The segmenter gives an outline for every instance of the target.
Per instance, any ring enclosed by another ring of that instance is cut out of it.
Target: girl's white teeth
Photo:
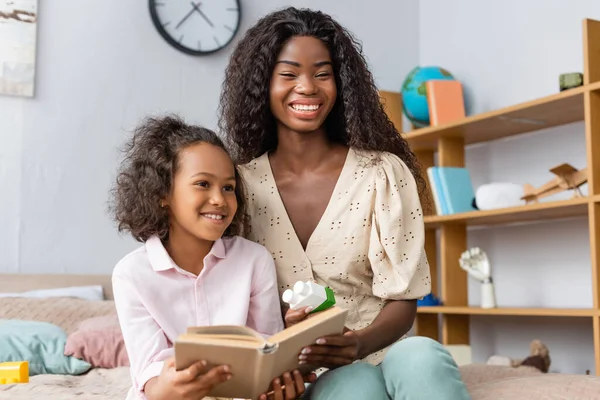
[[[204,214],[202,215],[208,218],[217,220],[221,220],[225,217],[223,215],[209,214]]]
[[[299,111],[316,111],[318,108],[319,110],[320,105],[308,105],[294,104],[291,106],[294,110]]]

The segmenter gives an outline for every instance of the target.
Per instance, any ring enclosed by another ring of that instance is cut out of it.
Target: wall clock
[[[238,31],[241,19],[240,0],[206,0],[200,1],[194,0],[190,1],[176,0],[149,0],[149,8],[153,23],[160,34],[170,45],[187,54],[194,55],[204,55],[213,53],[222,49],[230,43]]]

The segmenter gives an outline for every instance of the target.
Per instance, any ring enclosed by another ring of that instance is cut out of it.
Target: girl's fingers
[[[226,365],[222,365],[211,369],[198,380],[198,384],[209,389],[219,384],[228,380],[232,378],[230,367]]]
[[[205,361],[201,360],[193,364],[187,368],[183,370],[176,372],[174,381],[177,383],[186,383],[191,382],[201,375],[206,372],[206,365],[207,365]]]

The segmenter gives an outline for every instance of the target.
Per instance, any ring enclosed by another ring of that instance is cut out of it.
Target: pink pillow
[[[65,347],[65,355],[74,357],[86,361],[96,368],[114,368],[122,366],[129,366],[129,362],[124,342],[117,315],[109,315],[91,318],[82,321],[77,330],[69,335]]]

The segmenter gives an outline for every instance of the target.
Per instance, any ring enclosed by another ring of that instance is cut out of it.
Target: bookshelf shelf
[[[462,120],[440,126],[428,127],[409,132],[403,134],[413,150],[436,150],[440,138],[462,138],[467,145],[499,139],[584,120],[584,94],[588,92],[595,92],[600,90],[600,82],[598,82],[531,101],[468,117]]]
[[[418,313],[423,314],[443,314],[460,315],[509,316],[549,317],[593,317],[599,315],[599,311],[593,308],[587,309],[537,308],[500,308],[486,309],[475,307],[430,306],[432,307],[418,307]]]
[[[425,247],[432,275],[432,291],[446,306],[418,308],[415,326],[416,334],[433,338],[446,345],[457,344],[470,344],[470,316],[578,317],[590,318],[593,331],[594,348],[591,360],[595,363],[595,374],[600,376],[600,21],[585,19],[583,23],[583,67],[584,84],[579,87],[501,109],[467,117],[451,123],[404,132],[402,128],[402,112],[400,93],[381,91],[386,111],[421,163],[423,176],[427,176],[427,168],[437,165],[441,167],[465,167],[465,146],[505,138],[584,120],[588,179],[588,196],[559,201],[535,203],[523,206],[495,210],[479,211],[440,216],[435,215],[435,206],[424,207]],[[459,266],[459,259],[463,251],[467,250],[467,228],[471,226],[491,226],[548,221],[573,217],[586,217],[588,221],[590,247],[592,306],[588,309],[554,308],[505,308],[485,309],[468,306],[468,275]]]
[[[440,216],[432,215],[424,217],[426,229],[432,229],[439,228],[442,224],[463,223],[469,226],[475,226],[494,225],[542,221],[553,219],[561,219],[588,215],[588,204],[595,199],[591,197],[580,197],[566,200],[538,203],[515,207],[491,210],[467,212]]]

